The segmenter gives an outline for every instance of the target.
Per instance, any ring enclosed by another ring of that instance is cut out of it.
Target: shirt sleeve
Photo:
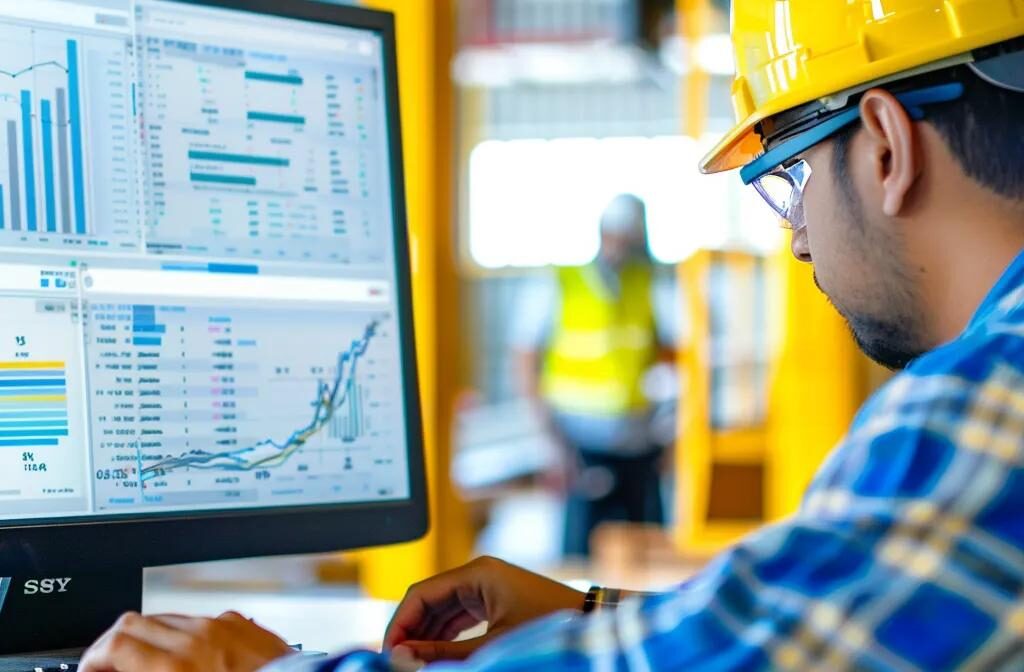
[[[659,343],[665,348],[678,348],[685,344],[689,337],[687,320],[687,311],[684,305],[684,297],[678,280],[674,274],[665,273],[657,275],[651,287],[651,299],[655,317],[655,324]]]
[[[969,369],[981,381],[945,373],[899,376],[870,405],[821,472],[799,513],[744,540],[675,592],[623,602],[618,609],[577,617],[559,615],[530,625],[495,642],[464,663],[442,663],[426,668],[432,672],[533,672],[537,669],[587,671],[878,669],[893,670],[1024,669],[1024,612],[1018,596],[1024,591],[1024,449],[1024,410],[1013,390],[1024,389],[1024,375],[1008,365]],[[332,672],[391,672],[387,658],[365,653],[341,661]]]
[[[558,308],[558,294],[555,278],[550,273],[539,278],[526,282],[520,291],[515,303],[516,309],[509,334],[510,346],[517,350],[533,351],[545,349],[554,328],[555,318]]]

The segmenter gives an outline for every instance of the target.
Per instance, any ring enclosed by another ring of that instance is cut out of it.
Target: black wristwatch
[[[596,610],[598,606],[600,596],[602,592],[602,588],[595,585],[590,588],[585,597],[582,610],[584,614],[589,614]]]

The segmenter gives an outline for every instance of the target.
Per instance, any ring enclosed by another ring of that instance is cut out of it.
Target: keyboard
[[[73,672],[78,671],[77,656],[51,655],[37,655],[39,656],[11,658],[0,657],[0,672]]]

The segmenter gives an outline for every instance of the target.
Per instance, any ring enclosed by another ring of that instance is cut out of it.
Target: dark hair
[[[960,79],[965,84],[965,95],[956,101],[927,106],[925,122],[931,124],[943,138],[965,173],[977,182],[1003,197],[1024,202],[1024,93],[1007,90],[988,83],[963,66],[965,71]],[[834,169],[837,179],[846,190],[849,180],[848,156],[850,144],[861,124],[856,124],[836,135],[834,146]]]

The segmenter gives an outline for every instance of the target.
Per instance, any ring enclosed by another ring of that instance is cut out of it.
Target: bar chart
[[[26,448],[59,445],[61,440],[69,435],[69,421],[67,405],[67,382],[65,362],[46,362],[14,361],[0,363],[0,448]]]
[[[88,239],[93,246],[124,248],[138,247],[139,227],[133,219],[136,177],[132,174],[130,143],[134,141],[128,98],[127,44],[120,40],[7,25],[0,27],[0,239],[57,243]],[[93,189],[97,183],[109,186],[104,190]]]
[[[0,406],[0,501],[11,498],[20,499],[23,513],[47,512],[83,503],[87,490],[87,457],[81,448],[84,439],[83,418],[84,395],[81,373],[81,350],[76,338],[74,311],[71,301],[0,295]]]
[[[373,123],[383,95],[380,75],[371,65],[342,64],[314,56],[299,58],[270,54],[263,49],[164,39],[144,34],[139,39],[139,106],[144,137],[145,183],[149,199],[146,239],[148,251],[160,254],[202,253],[286,260],[310,260],[370,265],[382,263],[389,248],[378,227],[390,214],[381,208],[386,187],[384,130]],[[168,96],[179,82],[192,83],[186,95]]]

